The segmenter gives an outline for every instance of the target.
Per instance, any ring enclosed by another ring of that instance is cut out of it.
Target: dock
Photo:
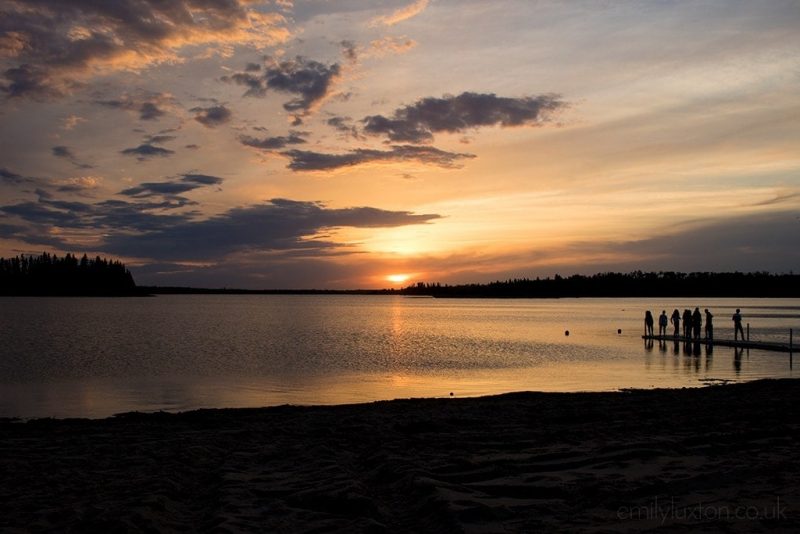
[[[690,343],[696,343],[717,346],[722,346],[747,349],[753,349],[792,353],[795,348],[791,343],[781,343],[757,341],[724,339],[692,338],[668,335],[664,336],[656,335],[643,335],[641,339],[648,340],[669,342]]]

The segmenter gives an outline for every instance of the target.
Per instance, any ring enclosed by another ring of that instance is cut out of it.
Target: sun
[[[390,282],[398,284],[406,282],[412,276],[408,274],[391,274],[386,276],[386,280]]]

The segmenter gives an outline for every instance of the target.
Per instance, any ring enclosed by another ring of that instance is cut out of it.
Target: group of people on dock
[[[681,323],[683,323],[682,338],[700,340],[703,323],[703,316],[697,306],[693,312],[686,308],[682,313],[676,308],[669,318],[664,309],[658,319],[659,332],[658,336],[663,337],[667,335],[667,328],[671,322],[675,330],[672,335],[676,338],[681,337]],[[732,317],[734,324],[734,339],[738,339],[738,334],[744,340],[744,334],[740,309],[736,309]],[[713,314],[705,308],[705,337],[708,341],[713,340]],[[648,309],[645,314],[645,336],[654,336],[654,316]]]

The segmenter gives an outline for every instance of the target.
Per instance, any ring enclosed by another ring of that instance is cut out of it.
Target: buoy
[[[569,336],[570,334],[569,330],[566,330],[565,332],[565,336]]]
[[[621,328],[620,330],[619,328],[617,331],[618,334],[621,334],[622,332]]]
[[[449,395],[452,397],[454,396],[454,393],[452,392],[451,391]]]

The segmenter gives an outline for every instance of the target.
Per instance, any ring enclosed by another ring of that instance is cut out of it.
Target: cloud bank
[[[422,99],[411,105],[397,109],[391,116],[375,115],[366,117],[362,120],[365,134],[384,135],[394,142],[427,143],[432,141],[436,132],[456,133],[483,126],[500,126],[504,127],[525,126],[538,126],[547,121],[551,113],[566,106],[558,95],[550,94],[517,98],[499,97],[491,93],[486,94],[465,92],[455,96],[450,95],[440,98],[430,97]]]
[[[252,8],[250,0],[116,0],[107,2],[90,0],[5,0],[0,6],[0,55],[6,68],[1,73],[0,90],[11,98],[29,97],[40,100],[65,95],[85,78],[97,73],[140,68],[169,61],[181,61],[180,51],[186,47],[203,45],[219,50],[234,45],[249,45],[260,47],[283,41],[289,37],[281,15]]]
[[[357,149],[341,154],[334,154],[297,150],[290,150],[282,153],[292,159],[287,168],[297,171],[329,171],[368,163],[381,162],[414,162],[433,165],[446,168],[458,168],[460,159],[475,158],[472,154],[448,152],[433,147],[404,145],[394,145],[388,150],[364,149]]]

